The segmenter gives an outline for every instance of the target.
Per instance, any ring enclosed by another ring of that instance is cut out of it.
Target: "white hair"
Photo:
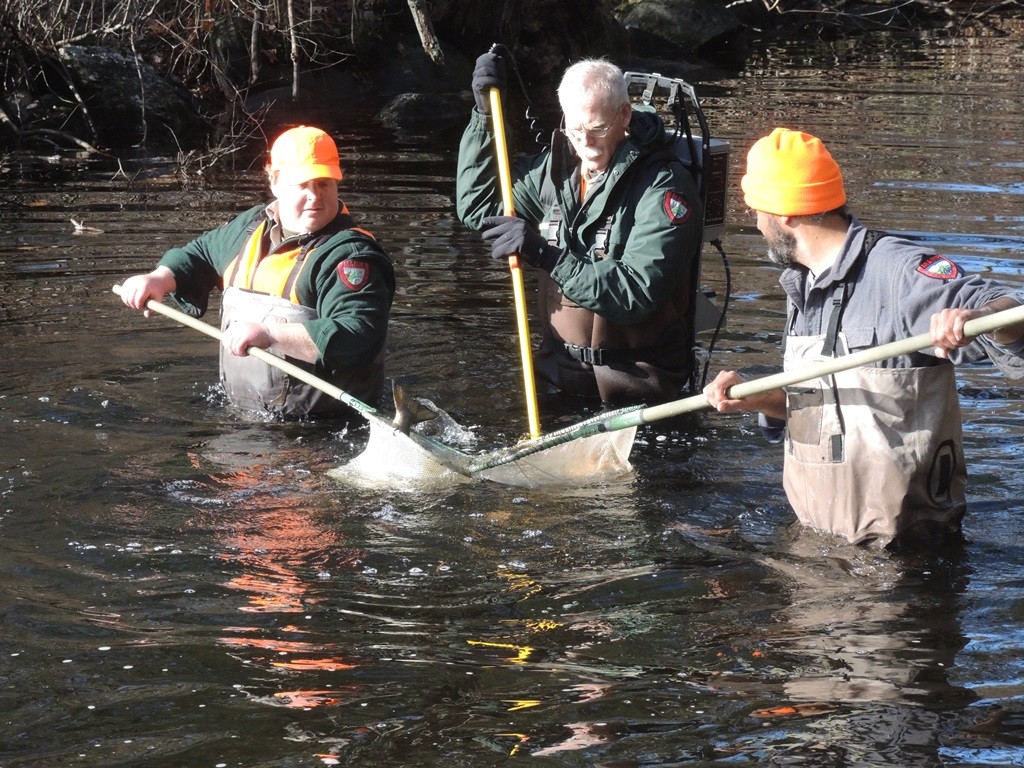
[[[623,72],[620,68],[604,59],[586,59],[570,66],[564,73],[557,90],[559,103],[564,112],[567,105],[579,103],[580,98],[593,100],[610,109],[617,109],[629,103],[629,95]]]

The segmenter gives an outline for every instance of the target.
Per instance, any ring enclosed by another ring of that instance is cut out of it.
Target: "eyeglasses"
[[[571,129],[565,128],[559,129],[562,134],[574,140],[579,141],[586,135],[594,139],[600,139],[605,138],[614,126],[610,124],[608,125],[600,126],[593,128],[577,128]]]

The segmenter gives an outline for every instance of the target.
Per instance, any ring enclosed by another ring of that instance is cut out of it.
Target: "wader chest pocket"
[[[794,386],[785,388],[788,402],[788,413],[787,432],[790,439],[797,443],[809,445],[817,445],[820,441],[824,397],[822,387]]]

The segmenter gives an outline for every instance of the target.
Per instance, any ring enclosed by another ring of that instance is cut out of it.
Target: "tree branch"
[[[439,67],[444,66],[444,56],[439,41],[435,35],[429,13],[424,0],[407,0],[424,50],[433,63]]]

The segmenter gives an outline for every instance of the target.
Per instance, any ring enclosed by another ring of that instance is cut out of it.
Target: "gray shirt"
[[[1024,305],[1024,292],[975,275],[967,276],[954,262],[917,243],[894,236],[881,237],[865,258],[862,250],[868,229],[852,216],[845,242],[834,264],[810,283],[805,267],[795,265],[784,270],[779,282],[788,295],[789,319],[787,325],[789,334],[812,336],[826,333],[832,309],[832,298],[839,284],[846,282],[846,298],[840,327],[852,351],[873,347],[929,332],[931,315],[945,308],[978,309],[998,297],[1009,296]],[[983,335],[970,344],[951,353],[950,358],[954,363],[978,362],[989,359],[1010,376],[1024,379],[1024,341],[1010,346],[999,346]],[[932,366],[942,361],[927,352],[882,361],[878,367]]]

